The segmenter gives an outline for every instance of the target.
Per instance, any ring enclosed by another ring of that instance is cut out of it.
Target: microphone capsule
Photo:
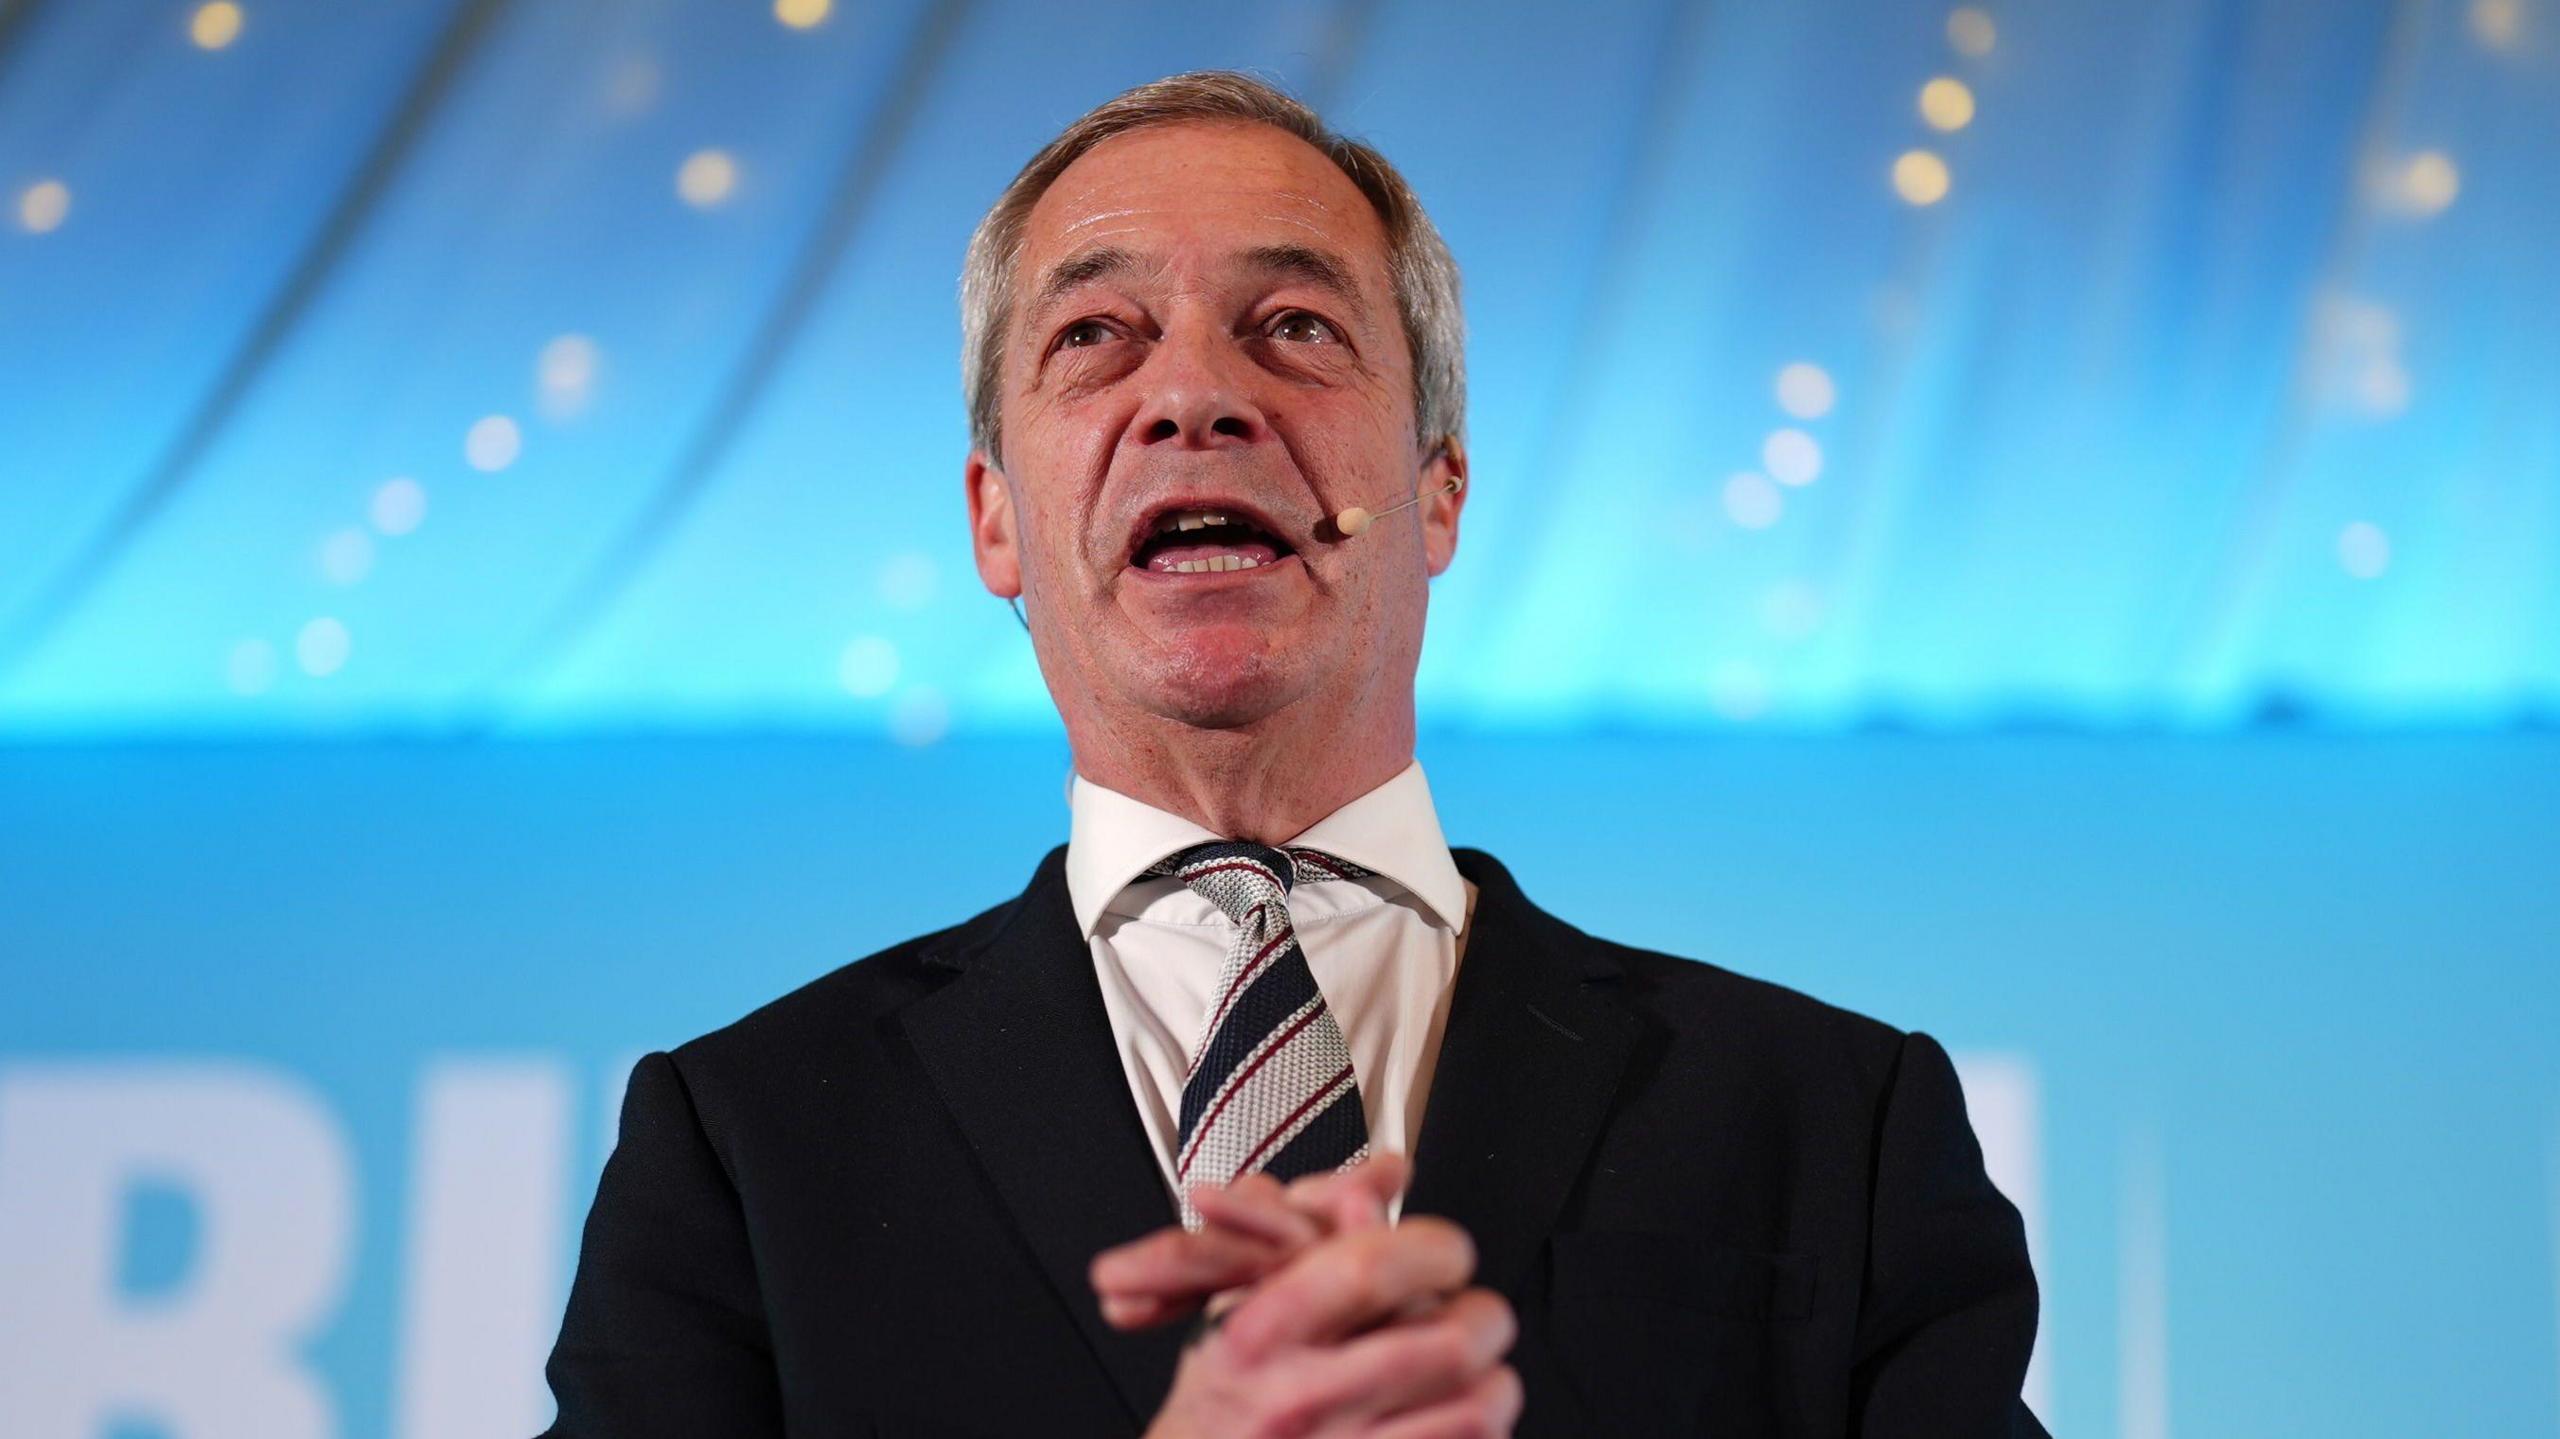
[[[1373,518],[1372,513],[1363,507],[1353,506],[1339,513],[1334,519],[1335,527],[1346,537],[1359,535],[1369,526]]]

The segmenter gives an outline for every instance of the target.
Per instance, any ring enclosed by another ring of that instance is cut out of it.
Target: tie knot
[[[1365,877],[1373,872],[1308,847],[1277,848],[1248,841],[1212,841],[1174,854],[1143,871],[1144,875],[1180,877],[1188,887],[1208,899],[1237,924],[1245,924],[1256,907],[1284,898],[1294,883]]]

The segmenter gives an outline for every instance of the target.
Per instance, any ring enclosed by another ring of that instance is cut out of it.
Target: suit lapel
[[[1638,1021],[1606,991],[1618,968],[1593,943],[1529,903],[1503,866],[1482,851],[1458,849],[1452,855],[1479,892],[1417,1144],[1407,1211],[1443,1215],[1465,1227],[1478,1245],[1478,1281],[1517,1295],[1598,1136],[1638,1032]]]
[[[1122,1070],[1089,955],[1072,916],[1061,846],[1051,851],[1006,920],[984,944],[939,957],[959,978],[900,1012],[905,1032],[1045,1273],[1141,1426],[1166,1394],[1179,1354],[1182,1325],[1126,1334],[1103,1323],[1086,1275],[1096,1253],[1178,1221]]]
[[[1048,1279],[1141,1426],[1166,1394],[1179,1356],[1182,1325],[1127,1335],[1102,1322],[1086,1274],[1095,1253],[1179,1221],[1133,1102],[1064,880],[1064,846],[1053,849],[993,935],[935,959],[958,974],[952,983],[900,1011],[903,1029]],[[1588,941],[1529,903],[1503,866],[1480,850],[1458,849],[1452,855],[1480,892],[1417,1144],[1407,1212],[1440,1214],[1466,1227],[1479,1249],[1479,1282],[1518,1294],[1599,1133],[1637,1034],[1638,1021],[1606,992],[1617,967]]]

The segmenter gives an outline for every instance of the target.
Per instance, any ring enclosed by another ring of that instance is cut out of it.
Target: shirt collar
[[[1286,844],[1314,848],[1372,870],[1409,890],[1454,934],[1463,928],[1466,911],[1466,885],[1448,850],[1418,759],[1397,775],[1316,822]],[[1154,863],[1185,848],[1222,838],[1190,820],[1089,781],[1079,774],[1069,784],[1071,827],[1065,874],[1082,936],[1091,938],[1107,905]]]

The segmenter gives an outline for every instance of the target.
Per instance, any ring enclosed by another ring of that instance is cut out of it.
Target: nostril
[[[1147,442],[1156,443],[1175,438],[1179,432],[1179,428],[1173,420],[1167,418],[1156,421],[1144,431]]]
[[[1250,438],[1249,428],[1242,419],[1232,416],[1222,416],[1211,425],[1213,433],[1239,439]]]

